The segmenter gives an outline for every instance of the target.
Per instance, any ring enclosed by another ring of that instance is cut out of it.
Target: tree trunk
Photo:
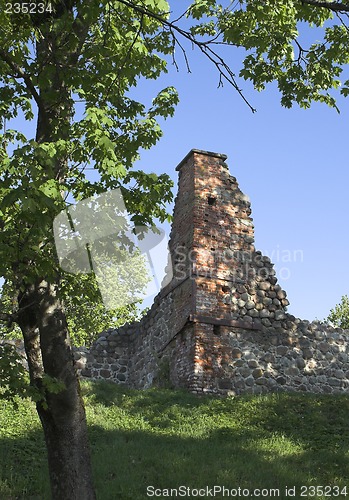
[[[96,499],[92,481],[92,475],[85,412],[67,329],[64,312],[57,296],[57,286],[51,285],[42,280],[39,284],[28,287],[19,299],[19,323],[23,334],[29,366],[31,384],[42,394],[37,404],[37,409],[44,431],[47,450],[52,496],[53,500],[92,500]],[[64,388],[58,392],[57,383],[64,383]]]
[[[50,480],[53,500],[92,500],[96,498],[93,486],[85,411],[69,338],[64,310],[57,293],[59,286],[59,266],[55,257],[52,227],[46,226],[38,236],[35,246],[52,258],[52,269],[49,277],[38,271],[37,275],[42,276],[33,285],[19,281],[18,290],[23,290],[18,297],[18,322],[23,334],[30,373],[31,384],[40,394],[37,404],[37,411],[44,431],[47,450]],[[66,43],[76,35],[64,31],[62,22],[58,22],[61,17],[72,15],[72,3],[65,1],[59,2],[53,15],[32,15],[32,22],[39,27],[40,34],[36,42],[36,62],[39,76],[37,86],[39,98],[36,137],[36,143],[53,143],[58,140],[69,140],[73,106],[70,85],[66,84],[64,68],[66,64],[75,64],[70,50],[74,51],[73,43]],[[53,180],[64,185],[68,164],[67,154],[58,151],[52,161],[41,160],[41,181]],[[28,266],[35,270],[35,258],[28,261]],[[24,270],[19,273],[20,278],[27,274],[24,261]],[[52,208],[52,220],[58,214]],[[58,385],[64,386],[59,392]]]

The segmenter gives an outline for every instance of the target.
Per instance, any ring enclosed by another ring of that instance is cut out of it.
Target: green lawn
[[[179,391],[163,390],[131,391],[103,382],[83,384],[90,435],[95,483],[99,500],[166,498],[166,491],[157,496],[147,496],[147,485],[159,489],[186,487],[195,489],[190,497],[195,499],[196,489],[217,486],[233,489],[250,489],[250,498],[255,498],[253,489],[264,489],[259,498],[273,498],[274,493],[267,494],[267,489],[278,489],[280,493],[276,498],[293,498],[285,495],[285,488],[296,487],[296,498],[346,498],[343,487],[348,486],[347,495],[349,499],[349,397],[288,394],[220,399],[209,397],[198,397]],[[30,401],[17,399],[18,409],[8,402],[0,400],[0,499],[49,499],[49,490],[44,441],[34,406]],[[343,493],[336,497],[337,490],[327,488],[322,496],[320,491],[304,490],[308,495],[301,497],[301,485],[338,486]],[[206,495],[197,498],[213,498]]]

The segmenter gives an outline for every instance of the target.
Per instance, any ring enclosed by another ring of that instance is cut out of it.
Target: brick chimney
[[[179,174],[179,183],[170,238],[170,248],[174,270],[174,278],[172,286],[176,287],[178,310],[182,310],[193,327],[191,343],[194,356],[194,373],[189,384],[191,390],[201,392],[206,390],[210,392],[217,388],[217,380],[224,379],[224,360],[231,359],[231,348],[229,344],[229,335],[232,330],[244,331],[266,330],[284,318],[287,301],[285,293],[277,283],[273,266],[269,258],[256,251],[254,245],[254,229],[249,199],[239,188],[236,178],[231,176],[225,161],[227,155],[192,149],[177,167]]]

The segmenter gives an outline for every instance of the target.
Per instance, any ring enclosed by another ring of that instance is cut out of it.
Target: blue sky
[[[218,89],[218,76],[215,70],[196,50],[188,52],[192,72],[188,74],[182,60],[179,74],[172,66],[168,75],[160,81],[143,84],[136,93],[141,97],[148,97],[167,85],[174,85],[179,91],[180,101],[175,116],[163,123],[164,136],[153,149],[143,152],[137,167],[148,171],[167,172],[177,184],[176,166],[191,148],[196,148],[227,154],[231,174],[236,176],[241,188],[251,199],[255,230],[256,248],[269,255],[275,264],[280,285],[287,291],[290,302],[289,312],[304,319],[324,319],[345,293],[349,295],[349,267],[348,263],[349,243],[348,219],[349,205],[348,187],[349,183],[348,148],[349,99],[339,99],[340,114],[324,105],[314,104],[311,109],[304,110],[296,106],[290,110],[281,107],[279,94],[275,85],[258,94],[247,82],[240,82],[245,94],[257,111],[254,115],[233,89],[227,85]],[[231,51],[230,63],[238,74],[238,60]]]

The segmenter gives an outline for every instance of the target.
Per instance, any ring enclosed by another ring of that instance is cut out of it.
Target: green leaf
[[[39,191],[46,195],[47,197],[52,198],[60,197],[60,194],[59,187],[54,179],[50,179],[45,182],[39,187]]]
[[[115,145],[114,144],[109,138],[107,135],[102,135],[98,140],[99,145],[105,150],[107,151],[109,150],[113,150],[115,149]]]
[[[37,206],[35,202],[32,198],[24,198],[22,202],[24,210],[30,212],[35,212],[37,208]]]

